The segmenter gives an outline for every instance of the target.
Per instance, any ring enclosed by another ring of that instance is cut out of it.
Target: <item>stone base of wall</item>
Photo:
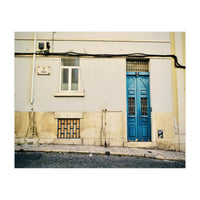
[[[108,146],[142,148],[156,148],[166,150],[185,151],[185,134],[174,134],[173,121],[173,115],[170,113],[152,113],[152,142],[127,142],[126,123],[126,114],[123,112],[107,112],[88,112],[78,113],[80,118],[80,139],[57,139],[57,125],[58,121],[56,117],[58,117],[55,112],[34,112],[33,118],[30,118],[30,112],[15,112],[15,143],[20,145],[21,144],[56,144],[75,145]],[[77,116],[77,112],[65,112],[61,116],[62,112],[59,112],[59,117],[67,117],[65,116],[73,117]],[[158,129],[162,129],[164,134],[164,138],[158,138]],[[30,130],[38,130],[34,133],[38,134],[28,134]],[[34,119],[34,124],[29,122]]]
[[[119,146],[120,147],[124,146],[124,140],[122,139],[109,139],[109,146]]]
[[[48,138],[15,138],[15,144],[26,144],[33,145],[48,144],[65,145],[78,145],[95,146],[116,146],[123,147],[123,139],[110,139],[102,140],[93,138],[89,138],[71,139],[66,139]]]
[[[159,139],[158,137],[157,142],[157,148],[163,150],[176,150],[175,143],[174,142],[174,138],[165,138]]]
[[[83,140],[82,138],[83,144],[84,145],[94,146],[92,145],[96,146],[100,146],[101,144],[101,143],[100,139],[99,139],[85,138]]]
[[[26,142],[25,143],[25,138],[15,138],[15,144],[20,144],[18,145],[22,144],[25,144]]]
[[[39,144],[53,144],[53,138],[39,138],[38,143]]]
[[[180,151],[185,152],[185,134],[179,133],[177,134],[175,134],[175,141],[176,151]]]
[[[106,147],[113,146],[118,147],[147,148],[155,148],[163,150],[165,150],[180,151],[185,152],[185,143],[175,143],[177,142],[173,138],[157,139],[157,143],[149,142],[124,142],[123,139],[108,139],[104,140],[87,138],[73,139],[67,139],[47,138],[15,138],[15,144],[21,144],[38,145],[42,144],[71,145],[77,145],[96,146],[108,146]]]
[[[185,152],[185,136],[180,134],[175,134],[175,137],[171,138],[169,138],[157,139],[157,148],[162,150],[166,150],[179,151]]]
[[[155,148],[156,146],[156,144],[152,142],[125,142],[124,145],[126,147],[141,148]]]
[[[53,139],[53,144],[57,144],[72,145],[82,145],[82,139]]]

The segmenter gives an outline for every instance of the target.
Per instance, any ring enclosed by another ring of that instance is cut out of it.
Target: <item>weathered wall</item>
[[[172,69],[171,71],[172,60],[170,59],[151,59],[150,62],[150,79],[151,103],[152,111],[151,115],[152,127],[152,142],[156,144],[157,148],[161,149],[174,150],[175,150],[175,140],[174,117],[173,113],[172,88]],[[158,130],[163,130],[163,138],[158,138]]]
[[[152,112],[152,142],[142,142],[138,143],[134,142],[127,142],[126,127],[124,118],[127,116],[124,112],[116,112],[105,111],[101,112],[83,112],[82,117],[80,123],[80,139],[57,139],[57,118],[55,112],[35,112],[35,129],[37,129],[37,134],[28,134],[28,129],[29,131],[31,125],[30,120],[34,120],[28,116],[32,112],[15,112],[15,141],[17,144],[24,143],[30,143],[30,142],[42,144],[48,143],[55,144],[66,144],[89,145],[94,145],[101,146],[99,145],[115,146],[138,147],[150,148],[157,147],[161,149],[174,150],[178,150],[180,144],[176,141],[180,138],[174,138],[174,128],[173,113],[166,113]],[[162,129],[164,134],[164,139],[158,139],[157,132],[158,129]],[[69,116],[75,112],[67,112]]]
[[[62,144],[75,144],[92,145],[123,146],[124,140],[124,112],[113,112],[105,111],[103,112],[83,112],[83,116],[80,121],[80,139],[57,139],[57,120],[56,116],[54,112],[34,112],[34,119],[28,116],[33,112],[15,112],[15,141],[17,144],[22,143],[27,143],[34,140],[34,143],[45,144],[43,143]],[[28,130],[33,130],[32,126],[36,126],[34,127],[37,131],[37,134],[32,133],[28,134]],[[35,119],[35,123],[34,125],[30,122]],[[68,112],[68,115],[72,115],[74,113]]]
[[[26,137],[27,129],[28,131],[29,121],[29,113],[27,112],[15,112],[15,137],[17,138],[21,138]]]
[[[50,66],[50,75],[38,75],[35,71],[34,102],[33,106],[30,103],[32,68],[33,59],[31,55],[26,57],[15,57],[15,135],[16,143],[21,143],[29,141],[26,137],[30,137],[30,113],[31,109],[35,112],[34,117],[36,126],[35,131],[35,142],[41,143],[99,145],[104,145],[117,146],[140,147],[157,147],[161,149],[180,150],[185,150],[184,144],[185,136],[185,90],[184,86],[185,78],[184,70],[176,69],[177,75],[177,89],[178,121],[179,135],[175,134],[175,129],[174,106],[177,103],[173,101],[174,88],[172,75],[174,72],[172,69],[173,63],[171,59],[165,58],[156,58],[150,59],[150,95],[152,112],[151,115],[151,128],[152,142],[127,142],[127,120],[126,91],[126,58],[80,58],[81,91],[85,91],[84,96],[78,97],[55,97],[54,95],[59,93],[61,57],[48,57],[36,56],[36,66]],[[62,52],[71,51],[87,53],[110,53],[114,54],[121,53],[136,53],[167,54],[171,53],[170,33],[62,33],[44,33],[37,33],[37,42],[41,41],[45,42],[50,41],[51,47],[50,51],[57,52]],[[57,139],[57,120],[55,117],[55,112],[83,112],[83,117],[81,120],[81,138],[66,140]],[[34,38],[34,34],[31,32],[27,33],[15,33],[15,52],[33,52]],[[182,42],[180,33],[175,34],[177,40],[174,44],[178,56],[183,62],[182,46],[178,45]],[[164,139],[158,139],[158,129],[163,129],[164,135]],[[101,112],[106,109],[109,112]]]
[[[155,130],[153,130],[156,134],[156,139],[157,147],[160,149],[175,150],[175,141],[174,120],[173,113],[171,112],[167,112],[161,113],[162,112],[158,113],[152,113],[153,119],[153,120],[155,123]],[[163,131],[163,138],[158,138],[158,130],[159,130],[162,129]]]

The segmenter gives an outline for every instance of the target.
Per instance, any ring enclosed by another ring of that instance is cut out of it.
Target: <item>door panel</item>
[[[135,124],[130,122],[129,125],[129,133],[130,137],[131,137],[135,138],[136,136],[136,129]]]
[[[128,72],[127,75],[127,109],[128,117],[127,115],[128,129],[128,140],[135,141],[150,141],[151,139],[151,128],[150,117],[150,113],[149,82],[149,73],[147,72]]]
[[[128,98],[128,122],[129,126],[128,127],[129,137],[131,140],[135,140],[137,137],[137,120],[135,116],[136,116],[136,108],[135,110],[136,101],[135,96],[136,98],[136,77],[132,76],[128,76],[127,78]]]

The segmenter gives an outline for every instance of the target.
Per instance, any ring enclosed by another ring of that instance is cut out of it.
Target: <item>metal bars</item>
[[[141,100],[141,115],[148,115],[147,102],[147,98],[142,97]]]
[[[129,97],[128,100],[128,111],[129,115],[135,115],[135,98],[133,97]]]
[[[149,70],[149,59],[126,59],[126,71],[129,72],[148,72]]]
[[[58,125],[57,134],[57,138],[62,139],[73,139],[80,138],[80,119],[58,119]]]

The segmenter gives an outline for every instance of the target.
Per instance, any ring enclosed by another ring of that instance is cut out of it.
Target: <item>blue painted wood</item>
[[[128,140],[135,141],[151,141],[151,128],[150,101],[149,80],[149,72],[127,72],[126,76],[127,90],[127,124]],[[129,104],[130,98],[134,98],[135,102],[135,110],[134,112],[130,112],[131,109]],[[142,99],[146,101],[147,99],[147,113],[141,110],[141,103]]]

